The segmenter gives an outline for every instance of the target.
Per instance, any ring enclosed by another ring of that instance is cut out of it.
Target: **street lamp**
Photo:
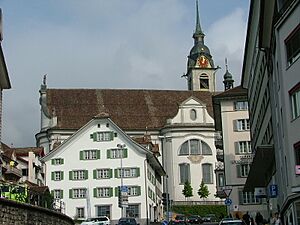
[[[125,144],[117,144],[117,146],[120,151],[120,161],[121,171],[120,169],[121,173],[120,172],[121,183],[120,190],[119,190],[121,193],[122,202],[121,205],[121,217],[125,217],[126,213],[126,208],[124,207],[123,200],[122,192],[123,184],[123,177],[124,175],[122,158],[123,160],[123,153],[126,146]]]

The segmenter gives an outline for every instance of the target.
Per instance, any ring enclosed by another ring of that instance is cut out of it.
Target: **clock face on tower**
[[[197,61],[198,65],[202,68],[204,68],[208,67],[209,63],[208,59],[204,56],[200,56]]]

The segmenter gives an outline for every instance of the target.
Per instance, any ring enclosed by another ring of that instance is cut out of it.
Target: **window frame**
[[[237,111],[243,111],[248,110],[248,101],[244,100],[245,101],[238,101],[234,102],[234,110]]]
[[[179,149],[178,156],[182,156],[197,155],[212,155],[212,150],[208,144],[204,141],[200,139],[193,138],[185,141],[181,144]],[[196,145],[192,145],[193,142],[197,142],[197,150],[195,151],[193,150]]]
[[[76,207],[76,214],[77,218],[85,218],[85,208],[83,207]]]
[[[205,185],[206,184],[213,184],[213,165],[209,163],[204,163],[201,165],[202,173],[202,179]],[[208,169],[209,171],[206,170]],[[207,175],[208,173],[208,177]],[[208,168],[205,168],[206,167]]]
[[[293,88],[289,90],[290,101],[291,107],[291,119],[294,120],[300,117],[300,82],[298,82]]]
[[[71,198],[74,199],[82,199],[86,198],[87,190],[87,188],[73,188],[71,189],[70,190],[71,194]]]
[[[191,177],[190,164],[188,163],[180,163],[179,166],[179,183],[180,185],[184,185],[186,181],[191,182]]]
[[[291,66],[300,56],[300,24],[298,24],[296,28],[292,31],[284,41],[285,45],[286,57],[287,63],[287,67]]]

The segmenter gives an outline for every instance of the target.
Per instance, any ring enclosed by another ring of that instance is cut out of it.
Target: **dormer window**
[[[200,77],[200,89],[209,89],[209,79],[207,74],[201,74]]]
[[[192,121],[193,119],[193,121],[197,119],[197,113],[195,109],[192,109],[190,112],[190,117]]]

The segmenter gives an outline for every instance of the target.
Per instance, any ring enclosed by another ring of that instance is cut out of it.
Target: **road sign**
[[[278,186],[276,185],[270,185],[269,188],[269,197],[273,198],[277,197],[278,193]]]
[[[226,188],[222,191],[225,193],[226,197],[229,197],[231,193],[232,189],[233,188]]]
[[[232,200],[230,198],[226,198],[225,202],[225,206],[226,205],[228,206],[232,204]]]
[[[121,186],[121,192],[125,192],[128,193],[128,186]]]

